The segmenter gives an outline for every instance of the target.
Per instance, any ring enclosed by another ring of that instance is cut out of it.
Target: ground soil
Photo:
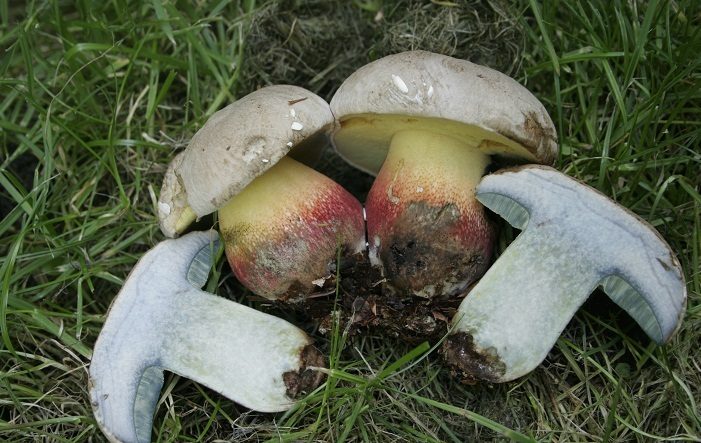
[[[317,294],[313,294],[304,301],[294,306],[295,310],[302,312],[318,323],[319,331],[323,334],[330,333],[334,326],[334,321],[338,321],[339,327],[347,331],[350,336],[360,333],[373,332],[397,338],[410,343],[419,343],[427,340],[434,344],[448,332],[449,323],[461,301],[461,297],[427,299],[399,293],[388,288],[379,268],[372,266],[364,252],[343,258],[338,274],[341,280],[328,279],[325,285]],[[336,297],[336,285],[339,289]]]

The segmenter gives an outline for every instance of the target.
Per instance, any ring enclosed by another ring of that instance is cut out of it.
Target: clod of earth
[[[668,341],[680,324],[686,302],[686,290],[680,265],[670,248],[657,231],[640,218],[593,189],[551,168],[533,165],[498,171],[484,178],[477,189],[477,198],[486,206],[523,231],[466,296],[453,320],[453,331],[444,344],[444,355],[449,364],[469,380],[510,381],[531,371],[542,361],[574,314],[598,285],[636,321],[653,340],[660,344]]]
[[[191,233],[181,238],[160,243],[140,259],[112,304],[106,321],[96,343],[90,367],[90,396],[94,412],[100,427],[109,440],[121,442],[150,442],[152,420],[163,382],[163,371],[167,370],[198,382],[251,409],[266,412],[275,412],[289,409],[294,403],[294,397],[314,389],[321,381],[323,374],[315,368],[324,366],[324,359],[303,331],[283,320],[200,290],[205,283],[210,269],[212,252],[216,248],[217,234],[211,231]]]

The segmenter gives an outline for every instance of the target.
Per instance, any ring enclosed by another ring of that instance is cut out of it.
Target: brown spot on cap
[[[547,146],[551,140],[555,141],[555,135],[550,127],[541,124],[536,113],[534,112],[530,112],[524,115],[525,119],[524,120],[523,128],[526,133],[535,143],[535,147],[543,146]]]

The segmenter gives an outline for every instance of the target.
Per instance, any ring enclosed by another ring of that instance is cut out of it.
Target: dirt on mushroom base
[[[338,274],[340,278],[337,285],[335,277],[327,279],[317,293],[300,302],[292,304],[278,303],[281,310],[294,310],[318,324],[318,331],[324,335],[332,333],[336,321],[341,330],[348,331],[349,336],[371,332],[396,338],[414,344],[426,341],[434,344],[447,334],[451,318],[456,312],[462,298],[458,297],[427,299],[391,290],[387,287],[385,279],[378,268],[371,265],[366,253],[360,253],[353,255],[344,255],[342,250],[342,260]]]
[[[411,293],[432,299],[441,294],[453,294],[461,292],[467,285],[486,272],[490,256],[483,251],[491,251],[492,228],[488,225],[483,231],[487,232],[485,241],[472,232],[464,235],[465,227],[461,222],[461,211],[453,202],[437,205],[432,205],[423,201],[416,201],[408,204],[400,216],[395,219],[391,228],[384,227],[377,230],[383,234],[387,246],[379,247],[379,256],[388,279],[393,282],[392,287],[399,293]],[[474,249],[467,251],[461,240],[471,233],[470,238],[479,237],[473,241]],[[490,245],[483,250],[477,246],[479,240]],[[471,222],[470,229],[477,224]]]
[[[475,384],[481,381],[498,382],[505,372],[506,366],[501,360],[498,354],[492,350],[479,350],[475,345],[474,340],[472,335],[462,331],[455,334],[449,335],[443,345],[442,352],[444,359],[451,368],[453,375],[457,376],[464,384]]]
[[[320,385],[325,376],[323,372],[312,369],[316,367],[325,367],[325,360],[321,352],[310,344],[302,349],[300,356],[302,367],[297,371],[289,371],[283,374],[283,380],[286,387],[286,393],[290,398],[295,399],[307,394]]]

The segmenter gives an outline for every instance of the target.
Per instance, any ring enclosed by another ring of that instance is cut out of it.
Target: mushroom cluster
[[[237,279],[252,292],[264,298],[306,308],[320,303],[321,298],[340,296],[339,312],[327,312],[318,318],[321,324],[333,315],[354,327],[374,326],[410,340],[444,339],[443,358],[466,381],[504,382],[524,375],[539,364],[585,298],[599,285],[658,343],[668,341],[680,322],[686,298],[681,268],[669,247],[651,226],[590,188],[549,167],[557,156],[557,136],[544,106],[526,89],[498,71],[438,54],[415,51],[385,57],[358,70],[342,84],[330,103],[297,86],[270,86],[251,93],[213,115],[168,167],[157,206],[161,229],[167,237],[178,237],[197,219],[216,211],[227,259]],[[93,406],[102,430],[114,441],[147,441],[164,368],[195,380],[252,409],[271,412],[291,407],[294,397],[319,385],[324,359],[304,332],[284,321],[200,290],[206,280],[218,237],[214,232],[193,233],[159,244],[139,261],[115,301],[96,345],[90,372]],[[364,205],[337,183],[312,168],[328,138],[346,162],[376,177]],[[523,232],[492,265],[495,229],[487,207]]]

